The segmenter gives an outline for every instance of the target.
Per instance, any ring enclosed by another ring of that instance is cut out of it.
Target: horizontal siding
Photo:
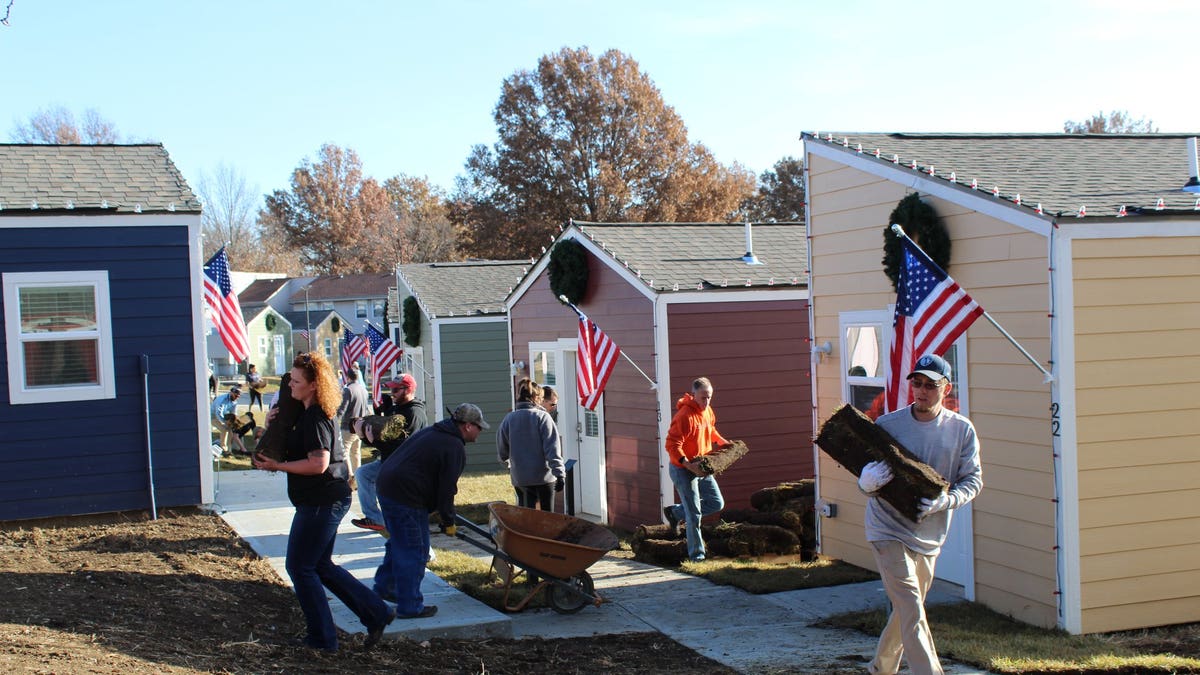
[[[489,321],[476,323],[450,323],[441,325],[441,382],[444,404],[452,409],[462,402],[473,402],[480,407],[489,423],[496,425],[512,408],[512,397],[509,360],[507,326],[504,322]],[[467,471],[483,470],[492,471],[501,469],[497,456],[495,431],[484,431],[475,442],[467,446]],[[445,417],[445,411],[430,411],[431,421]]]
[[[1079,470],[1082,621],[1085,632],[1133,628],[1200,618],[1200,499],[1200,434],[1195,424],[1200,398],[1200,237],[1145,237],[1122,239],[1078,240],[1072,241]]]
[[[8,441],[0,451],[7,471],[0,478],[0,520],[21,519],[148,508],[150,504],[146,463],[146,445],[141,354],[150,356],[149,410],[157,505],[162,508],[200,502],[197,409],[196,382],[205,375],[195,372],[192,312],[201,299],[191,297],[188,227],[73,227],[49,231],[45,229],[7,229],[0,232],[0,268],[7,272],[106,270],[109,276],[117,398],[108,400],[8,406],[7,369],[0,369],[0,432]]]
[[[1053,455],[1049,428],[1050,386],[1042,383],[1042,375],[990,325],[980,320],[968,331],[968,405],[981,440],[985,487],[974,506],[976,596],[981,602],[1036,625],[1054,625],[1057,617],[1055,590]],[[838,314],[849,311],[886,310],[896,295],[881,267],[883,231],[897,202],[909,192],[905,186],[869,176],[839,163],[810,155],[810,248],[812,252],[813,341],[840,345]],[[1047,239],[939,199],[927,198],[952,236],[952,254],[948,272],[1033,355],[1045,364],[1050,355],[1048,261]],[[823,453],[819,454],[822,498],[839,505],[838,518],[822,520],[822,553],[874,568],[874,563],[862,542],[861,496],[845,471]],[[826,418],[842,403],[841,357],[836,346],[833,354],[822,356],[816,370],[818,420]],[[1014,555],[1022,560],[1020,567],[1010,565]]]
[[[728,440],[743,439],[751,451],[718,480],[729,508],[749,508],[750,495],[762,488],[813,476],[811,404],[807,305],[806,301],[780,301],[671,304],[668,309],[672,401],[690,390],[695,377],[706,376],[714,383],[713,409],[717,417],[717,428]]]

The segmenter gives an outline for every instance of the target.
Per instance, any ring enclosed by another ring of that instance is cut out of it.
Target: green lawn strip
[[[444,551],[439,549],[435,560],[428,564],[428,569],[436,574],[452,586],[491,607],[504,612],[504,581],[491,568],[491,559],[474,557],[455,551]],[[534,588],[524,583],[525,576],[521,574],[513,583],[508,602],[512,605],[518,604]],[[545,592],[540,592],[528,603],[527,608],[546,607]]]
[[[835,559],[823,558],[807,562],[792,561],[782,562],[760,561],[752,559],[725,559],[717,558],[698,563],[685,562],[680,566],[681,571],[708,579],[714,583],[733,586],[754,594],[759,594],[831,586],[876,580],[880,577],[875,573]]]
[[[976,603],[964,602],[929,606],[927,612],[940,656],[997,673],[1200,673],[1200,659],[1178,657],[1163,653],[1152,653],[1127,647],[1102,635],[1073,636],[1061,630],[1045,629],[1021,623]],[[883,609],[837,615],[823,620],[820,625],[857,629],[871,635],[879,635],[888,617]]]

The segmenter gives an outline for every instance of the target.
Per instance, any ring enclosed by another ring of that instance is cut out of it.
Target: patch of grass
[[[460,478],[458,484],[458,492],[455,498],[455,508],[457,513],[475,523],[486,523],[488,519],[487,504],[493,502],[515,503],[515,497],[508,471],[498,471],[474,472],[464,473]]]
[[[1121,634],[1075,636],[1058,630],[1040,628],[1019,622],[976,603],[962,603],[928,606],[927,612],[939,655],[996,673],[1200,673],[1200,658],[1178,656],[1161,646],[1181,643],[1150,635],[1161,631],[1137,631],[1139,635]],[[824,620],[822,625],[857,629],[869,634],[879,635],[888,617],[883,609],[838,615]],[[1198,628],[1166,629],[1178,633],[1180,640],[1196,639]],[[1193,653],[1196,649],[1194,641],[1190,648]]]
[[[820,558],[807,562],[792,560],[723,559],[717,558],[698,563],[685,561],[680,567],[681,571],[705,578],[717,584],[734,586],[751,593],[759,594],[871,581],[879,578],[876,573],[830,558]]]
[[[455,551],[444,551],[439,549],[435,560],[428,564],[428,569],[456,588],[470,596],[500,611],[506,611],[504,605],[505,592],[502,578],[491,569],[491,560],[484,558],[477,558]],[[508,600],[509,604],[516,605],[534,588],[524,583],[524,575],[520,574],[514,582]],[[527,606],[527,608],[546,607],[545,591],[538,593]]]

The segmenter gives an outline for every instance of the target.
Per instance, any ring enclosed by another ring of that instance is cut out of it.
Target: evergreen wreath
[[[419,346],[421,330],[421,314],[419,304],[415,297],[410,295],[403,302],[403,306],[402,329],[405,343],[414,347]]]
[[[341,324],[339,318],[335,316],[331,320],[331,326],[332,332],[336,335],[341,333]]]
[[[569,302],[577,305],[582,301],[586,293],[589,275],[587,251],[583,245],[572,239],[564,239],[555,244],[551,252],[548,267],[550,287],[556,298],[561,295],[566,297]]]
[[[900,267],[903,262],[901,239],[891,231],[891,223],[899,224],[907,235],[925,251],[936,264],[944,270],[948,268],[951,252],[951,242],[949,234],[941,220],[930,205],[922,201],[917,193],[912,193],[903,198],[889,216],[889,221],[884,232],[884,254],[882,260],[885,273],[891,281],[894,289],[898,292],[898,278]]]
[[[264,320],[265,326],[268,331],[273,331],[276,325],[276,317],[272,314],[268,313]]]

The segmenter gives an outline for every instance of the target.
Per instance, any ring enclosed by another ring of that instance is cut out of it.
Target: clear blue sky
[[[220,163],[235,167],[262,193],[287,186],[292,169],[326,142],[352,148],[361,156],[367,174],[381,180],[400,173],[424,176],[450,190],[473,144],[495,142],[492,114],[503,79],[563,46],[621,50],[636,59],[688,126],[690,139],[706,144],[723,163],[738,162],[758,174],[786,155],[798,155],[800,131],[1060,131],[1063,121],[1117,108],[1154,121],[1162,131],[1200,131],[1196,100],[1198,0],[1017,0],[1005,3],[844,0],[839,2],[667,0],[576,2],[568,0],[365,1],[149,0],[15,0],[8,27],[0,26],[0,63],[5,64],[0,107],[0,139],[41,107],[64,105],[77,114],[94,107],[124,135],[161,141],[193,186]]]

